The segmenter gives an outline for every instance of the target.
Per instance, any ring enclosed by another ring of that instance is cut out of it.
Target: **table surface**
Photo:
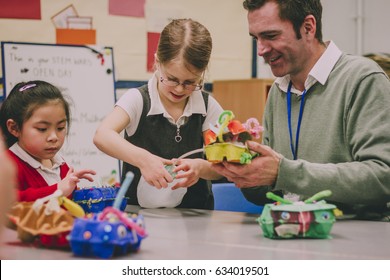
[[[258,215],[235,212],[188,209],[140,209],[134,206],[128,206],[125,211],[139,213],[144,216],[148,237],[143,240],[139,251],[122,256],[114,259],[163,260],[181,259],[186,260],[196,259],[201,260],[255,260],[259,259],[272,260],[282,259],[286,260],[301,259],[308,260],[312,259],[329,260],[348,259],[352,260],[365,259],[381,259],[390,260],[390,223],[380,222],[345,220],[336,221],[331,232],[331,239],[294,239],[274,240],[263,237],[262,232],[256,220]],[[6,228],[3,232],[3,242],[0,253],[1,259],[81,259],[74,256],[71,251],[39,248],[29,244],[23,244],[17,238],[16,232]]]

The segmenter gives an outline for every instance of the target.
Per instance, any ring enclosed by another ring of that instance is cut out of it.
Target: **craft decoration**
[[[73,201],[80,205],[86,213],[95,213],[102,212],[104,208],[108,207],[113,205],[114,201],[118,194],[120,187],[114,186],[102,186],[100,187],[96,186],[85,188],[79,188],[74,192],[73,197]],[[127,204],[127,198],[124,196],[121,202],[121,205],[117,208],[123,211]]]
[[[8,215],[11,223],[8,226],[13,229],[17,230],[18,237],[22,242],[29,243],[34,243],[39,246],[54,248],[69,248],[69,244],[67,237],[73,226],[74,218],[84,216],[85,214],[82,208],[66,197],[62,196],[62,191],[59,190],[46,197],[39,199],[34,202],[18,202],[13,206]]]
[[[117,171],[114,169],[113,169],[110,174],[101,177],[101,184],[99,185],[113,186],[120,187],[120,183],[118,181]]]
[[[123,212],[118,209],[122,203],[123,198],[134,176],[132,172],[128,172],[124,181],[116,197],[112,207],[108,206],[100,213],[93,213],[89,214],[84,218],[80,218],[75,220],[73,228],[69,236],[69,240],[72,251],[76,256],[93,257],[103,258],[107,259],[115,255],[123,255],[128,253],[137,251],[139,249],[141,242],[147,235],[144,226],[144,219],[142,215],[130,214]]]
[[[214,163],[219,163],[225,160],[229,162],[234,162],[244,164],[250,163],[251,161],[257,154],[250,151],[246,146],[245,142],[254,138],[259,138],[263,128],[255,118],[248,119],[246,123],[243,124],[239,121],[234,119],[234,115],[232,111],[226,110],[219,116],[216,126],[210,125],[210,130],[208,130],[204,137],[204,141],[205,145],[204,149],[207,160]]]
[[[164,166],[165,168],[173,178],[174,180],[175,178],[177,174],[177,173],[173,171],[176,166],[173,164],[171,165],[166,165]]]
[[[261,215],[257,220],[262,228],[263,234],[266,238],[277,239],[300,238],[317,238],[322,239],[331,237],[329,234],[334,223],[337,210],[335,205],[327,204],[322,198],[330,196],[332,191],[326,190],[316,194],[310,198],[304,201],[292,202],[290,200],[284,199],[270,192],[266,194],[267,198],[277,201],[277,203],[271,204],[266,204]]]

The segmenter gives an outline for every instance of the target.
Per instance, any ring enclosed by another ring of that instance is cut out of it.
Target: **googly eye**
[[[143,219],[139,218],[136,220],[136,224],[141,227],[144,227],[144,223]]]
[[[281,214],[281,218],[284,220],[289,220],[290,218],[290,213],[288,212],[282,212]]]
[[[122,225],[119,225],[117,229],[117,233],[118,237],[125,237],[127,233],[126,227]]]
[[[321,216],[324,220],[328,220],[330,217],[330,213],[328,212],[323,212],[322,214],[321,212]]]

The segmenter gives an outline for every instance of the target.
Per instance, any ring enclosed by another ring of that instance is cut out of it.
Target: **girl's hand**
[[[64,196],[69,196],[73,191],[81,179],[86,179],[91,182],[93,182],[94,181],[92,175],[96,175],[96,171],[88,169],[84,169],[77,171],[75,171],[73,167],[71,167],[67,174],[65,178],[58,183],[57,188],[57,189],[61,190]]]
[[[172,190],[182,187],[189,187],[193,185],[198,182],[198,181],[201,176],[202,171],[207,163],[202,159],[182,159],[178,160],[173,160],[176,166],[173,171],[177,173],[175,180],[180,181],[172,187]]]
[[[161,158],[150,153],[148,153],[148,156],[144,158],[142,164],[138,166],[140,170],[142,175],[147,183],[154,186],[159,189],[168,187],[168,183],[173,182],[173,178],[166,169],[165,166],[166,165],[172,164],[172,161]]]

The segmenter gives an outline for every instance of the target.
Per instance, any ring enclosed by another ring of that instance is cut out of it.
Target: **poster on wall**
[[[2,53],[4,90],[7,96],[13,87],[21,81],[44,80],[58,87],[71,103],[71,120],[67,139],[61,150],[61,154],[66,160],[68,164],[77,170],[84,169],[92,169],[98,172],[93,183],[83,180],[82,186],[99,185],[111,185],[110,181],[115,180],[119,183],[120,168],[119,161],[105,154],[96,148],[92,140],[97,127],[114,106],[115,100],[115,86],[113,49],[109,47],[96,46],[41,44],[34,43],[2,42]]]
[[[74,6],[73,5],[69,5],[51,17],[52,22],[56,28],[67,28],[67,25],[68,17],[78,17],[78,14]]]
[[[160,37],[160,33],[167,24],[175,18],[181,18],[183,13],[182,10],[176,9],[166,9],[159,7],[150,6],[146,6],[146,11],[145,9],[146,14],[147,32],[147,63],[146,67],[148,72],[154,72],[154,61],[155,57],[154,56],[156,52],[158,43]]]
[[[41,19],[41,9],[40,0],[0,0],[0,18],[4,18],[25,19]]]
[[[109,0],[109,14],[112,15],[126,16],[133,17],[144,17],[145,11],[144,12],[145,4],[145,0]]]

